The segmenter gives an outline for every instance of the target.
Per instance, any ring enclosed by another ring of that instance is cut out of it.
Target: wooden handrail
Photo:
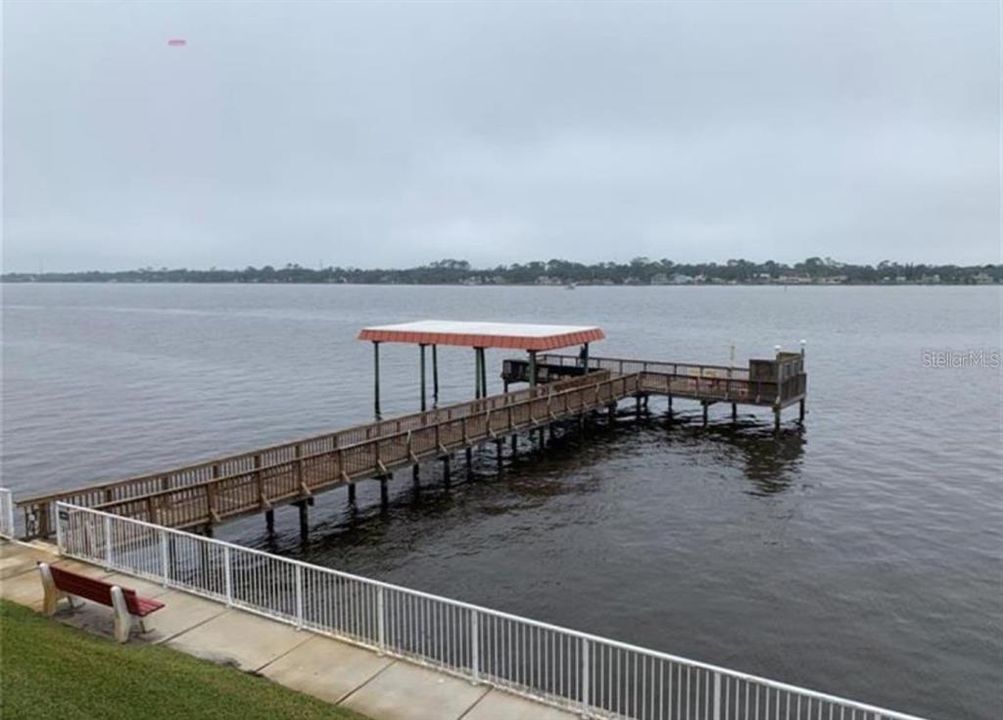
[[[379,443],[402,439],[406,441],[413,431],[407,430],[398,433],[371,438],[354,444],[257,467],[251,470],[240,472],[187,485],[97,504],[94,508],[108,511],[112,508],[135,502],[144,501],[148,498],[161,498],[181,491],[194,490],[243,478],[253,477],[256,481],[269,471],[295,466],[306,461],[331,456],[335,456],[370,446],[377,448]],[[510,419],[514,408],[529,405],[538,400],[547,399],[547,396],[540,396],[509,405],[508,415]],[[595,383],[596,387],[606,384],[635,379],[639,374],[633,376],[601,380]],[[465,428],[468,415],[458,418],[452,418],[435,425],[434,428],[437,432],[444,423],[461,422]],[[553,395],[562,396],[578,391],[582,388],[573,388]],[[379,458],[378,451],[374,450],[377,461]],[[30,500],[22,500],[26,505]],[[436,445],[441,444],[437,438]]]
[[[603,356],[589,356],[589,367],[599,363],[598,369],[602,369],[600,364],[604,362],[647,364],[653,366],[678,366],[738,372],[748,373],[748,367],[728,366],[702,363],[667,361],[656,361]],[[567,360],[574,361],[568,367],[581,362],[579,356],[554,353],[538,355],[538,364],[545,364],[548,358],[556,358],[562,361]],[[524,358],[508,358],[515,361],[525,362]]]
[[[247,479],[255,473],[246,471],[236,475],[156,493],[150,496],[131,498],[100,505],[98,509],[133,516],[146,514],[149,519],[152,506],[162,507],[164,511],[158,513],[160,522],[177,528],[219,522],[222,518],[256,512],[261,508],[247,491]],[[386,472],[387,468],[380,456],[379,449],[384,446],[391,452],[385,463],[393,467],[409,464],[418,456],[426,457],[440,453],[440,445],[425,442],[417,453],[401,452],[412,436],[409,430],[397,435],[375,438],[351,447],[328,450],[313,457],[339,456],[336,467],[326,465],[318,481],[299,487],[286,482],[299,460],[288,460],[262,469],[275,471],[271,479],[277,483],[268,499],[278,502],[298,499],[302,494],[342,484],[354,477],[368,477]],[[592,388],[585,386],[527,400],[508,408],[509,423],[505,431],[515,431],[538,424],[533,418],[532,405],[555,403],[566,412],[576,413],[594,409],[603,395],[602,403],[634,394],[638,391],[639,376],[630,377],[607,378],[594,384],[599,390],[592,401]],[[467,426],[467,439],[460,439],[455,426],[446,445],[453,448],[461,447],[472,438],[475,443],[490,438],[485,415],[472,415],[425,428],[426,432],[434,431],[438,435],[441,425]],[[363,466],[345,466],[345,454],[350,462],[352,454],[370,457]],[[523,420],[515,421],[511,414],[521,406],[530,406]],[[474,426],[472,436],[468,426],[475,421],[484,422]],[[552,417],[540,419],[548,423]]]
[[[504,403],[513,402],[516,397],[524,397],[528,400],[544,396],[554,390],[549,386],[539,386],[535,389],[527,389],[477,400],[457,403],[423,412],[413,413],[388,420],[356,425],[341,430],[277,444],[246,452],[214,458],[179,467],[166,472],[162,471],[135,476],[116,481],[98,483],[43,495],[30,496],[16,501],[17,507],[57,501],[77,496],[103,492],[107,495],[113,490],[148,481],[163,481],[186,472],[209,469],[216,465],[254,459],[260,456],[285,450],[293,450],[299,446],[331,439],[337,448],[339,438],[355,433],[365,432],[391,425],[399,427],[406,421],[423,419],[441,413],[447,413],[447,419],[453,419],[453,411],[500,399]],[[179,487],[190,487],[199,483],[188,483]],[[573,382],[576,378],[564,382]]]

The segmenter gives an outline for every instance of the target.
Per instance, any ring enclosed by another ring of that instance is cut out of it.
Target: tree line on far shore
[[[279,268],[268,265],[259,268],[247,267],[241,270],[144,268],[124,271],[99,271],[27,273],[7,273],[0,276],[3,282],[110,282],[133,283],[315,283],[436,285],[449,284],[484,285],[525,284],[554,285],[772,284],[999,284],[1003,275],[1003,264],[992,264],[968,266],[919,264],[885,261],[872,265],[842,263],[829,258],[812,257],[792,265],[773,261],[755,262],[743,259],[693,264],[639,257],[625,263],[607,262],[587,264],[558,259],[476,268],[466,260],[445,259],[416,267],[401,269],[338,267],[309,268],[291,263]]]

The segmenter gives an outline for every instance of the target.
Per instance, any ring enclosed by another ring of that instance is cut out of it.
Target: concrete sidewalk
[[[576,715],[408,662],[396,660],[350,644],[305,631],[208,600],[80,562],[59,558],[51,547],[0,541],[0,597],[42,611],[42,589],[36,562],[45,562],[113,582],[165,603],[165,608],[148,618],[151,631],[130,641],[159,643],[202,658],[263,675],[287,687],[348,708],[378,720],[571,720]],[[54,619],[101,635],[112,637],[112,610],[107,607],[86,602],[83,608],[71,612],[62,608]]]

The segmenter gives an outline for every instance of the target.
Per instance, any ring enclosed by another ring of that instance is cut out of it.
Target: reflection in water
[[[749,494],[767,495],[782,492],[790,487],[799,473],[807,441],[805,428],[797,425],[784,426],[779,433],[774,433],[770,425],[745,419],[734,423],[715,423],[703,428],[690,423],[677,427],[676,432],[684,438],[683,442],[692,447],[709,444],[735,464],[742,463],[745,478],[753,484]]]
[[[769,425],[746,418],[735,422],[714,422],[705,427],[678,413],[673,419],[648,412],[638,417],[622,413],[612,425],[603,418],[581,430],[576,421],[555,424],[553,436],[548,434],[545,448],[541,449],[536,439],[520,435],[517,452],[513,457],[506,442],[502,472],[498,473],[496,448],[488,443],[474,451],[471,469],[454,462],[449,488],[444,482],[441,463],[431,461],[422,465],[419,484],[411,483],[409,471],[399,472],[395,493],[385,508],[373,494],[374,481],[362,481],[357,504],[348,503],[341,489],[318,498],[318,507],[327,519],[313,525],[306,544],[293,533],[244,537],[243,542],[340,569],[345,547],[384,547],[393,539],[392,524],[420,523],[424,534],[446,535],[483,517],[517,516],[563,496],[596,493],[603,487],[603,473],[582,472],[624,453],[639,443],[647,450],[652,443],[691,456],[692,464],[744,467],[744,480],[752,486],[745,491],[751,495],[767,496],[784,492],[796,482],[806,442],[804,429],[794,424],[775,434]],[[467,504],[471,499],[476,502],[475,514]]]

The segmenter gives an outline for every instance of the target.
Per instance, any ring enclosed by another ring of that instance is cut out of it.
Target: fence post
[[[477,610],[471,610],[471,623],[470,627],[471,639],[471,657],[472,679],[475,684],[479,683],[480,668],[479,665],[479,619]]]
[[[12,492],[5,490],[3,490],[5,510],[4,521],[7,533],[9,533],[10,538],[14,538],[16,534],[14,520],[14,502]],[[57,527],[58,525],[58,510],[57,512]]]
[[[297,443],[294,448],[294,454],[296,462],[294,471],[296,483],[300,486],[304,485],[304,475],[303,471],[304,461],[302,457],[302,449],[301,444]]]
[[[55,506],[56,510],[56,526],[57,548],[58,555],[62,555],[64,551],[64,539],[62,523],[60,522],[61,506],[60,508],[61,503],[57,502]],[[12,518],[11,523],[8,528],[12,539],[14,536]]]
[[[583,714],[587,713],[587,710],[590,705],[590,642],[586,639],[582,637],[581,658],[581,702]]]
[[[713,720],[721,720],[721,677],[719,672],[714,672],[713,693]]]
[[[296,603],[296,625],[297,629],[302,629],[304,625],[304,608],[303,585],[303,577],[302,566],[298,564],[295,567]]]
[[[110,570],[112,567],[112,540],[111,517],[105,514],[104,519],[105,551],[105,567]]]
[[[232,591],[231,551],[229,546],[223,545],[224,557],[224,579],[226,603],[227,607],[232,607],[233,602]]]
[[[253,460],[253,466],[255,470],[254,476],[259,498],[259,504],[264,505],[266,500],[263,481],[263,475],[260,469],[262,466],[262,461],[261,454],[259,453],[254,455]]]
[[[378,585],[377,592],[377,641],[380,654],[383,654],[385,650],[385,630],[384,607],[384,588]]]
[[[160,540],[160,548],[162,572],[162,586],[167,587],[169,583],[170,572],[169,569],[169,557],[167,531],[163,528],[159,530]]]

